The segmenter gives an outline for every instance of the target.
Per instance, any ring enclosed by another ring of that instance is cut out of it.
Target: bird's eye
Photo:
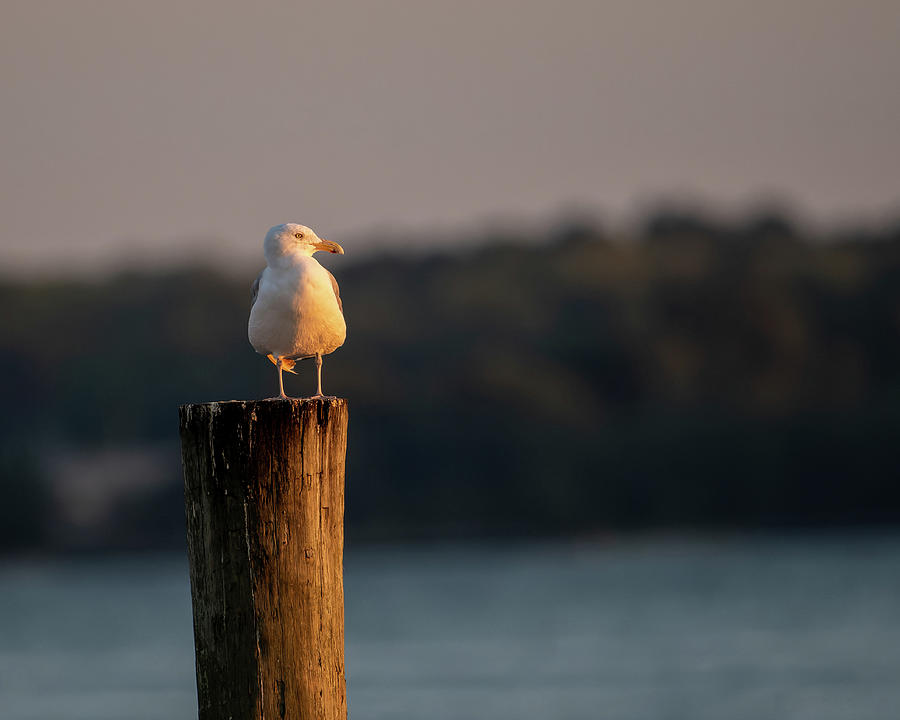
[[[295,238],[300,239],[304,238],[303,237],[303,234],[300,232],[296,233],[295,234]]]

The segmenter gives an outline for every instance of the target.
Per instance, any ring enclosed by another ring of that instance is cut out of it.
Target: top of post
[[[191,426],[215,424],[225,426],[230,426],[270,422],[305,425],[310,422],[319,426],[325,426],[343,417],[345,423],[349,413],[349,406],[346,398],[330,397],[314,397],[312,398],[275,398],[256,400],[231,400],[184,404],[179,407],[179,416],[182,429]]]
[[[346,398],[331,396],[295,398],[284,398],[278,397],[255,400],[234,400],[211,401],[195,403],[186,403],[178,407],[180,411],[196,408],[208,408],[213,410],[221,408],[241,406],[249,410],[261,406],[271,410],[275,406],[282,405],[286,407],[295,407],[307,405],[315,405],[331,407],[347,406],[348,402]]]

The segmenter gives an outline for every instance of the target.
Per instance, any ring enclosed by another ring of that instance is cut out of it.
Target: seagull
[[[332,352],[345,342],[346,328],[338,285],[333,275],[312,257],[317,250],[344,255],[344,250],[339,244],[319,238],[311,228],[295,223],[287,223],[272,227],[266,235],[263,246],[267,267],[262,270],[251,288],[251,307],[248,328],[248,338],[254,349],[276,365],[278,371],[279,399],[285,399],[282,370],[295,373],[294,366],[299,359],[315,357],[317,371],[317,392],[314,398],[324,398],[322,391],[322,356]]]

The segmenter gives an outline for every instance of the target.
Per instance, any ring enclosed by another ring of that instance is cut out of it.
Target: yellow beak
[[[321,251],[325,251],[336,254],[344,254],[343,248],[337,243],[320,238],[318,243],[314,245],[315,249]]]

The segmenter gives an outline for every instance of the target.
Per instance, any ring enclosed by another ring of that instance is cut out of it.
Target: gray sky
[[[5,1],[0,26],[0,86],[3,120],[0,141],[0,271],[82,269],[97,263],[160,262],[205,251],[221,262],[259,262],[262,237],[270,225],[296,219],[357,252],[375,237],[388,241],[418,229],[439,229],[445,238],[496,222],[541,223],[574,206],[622,218],[650,199],[684,193],[734,208],[764,196],[783,195],[817,219],[866,216],[898,209],[900,194],[900,3],[895,0],[695,0],[580,2],[281,2]]]

